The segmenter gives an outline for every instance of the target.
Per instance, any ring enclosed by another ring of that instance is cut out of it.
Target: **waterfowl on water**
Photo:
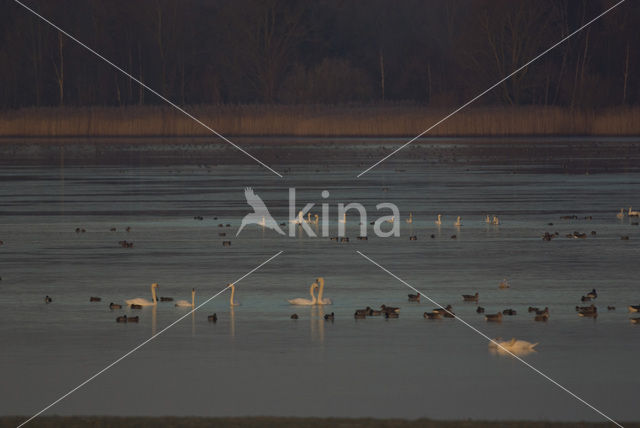
[[[127,321],[127,316],[125,315],[121,316],[119,316],[116,318],[116,322],[121,323],[126,323]]]
[[[139,298],[129,299],[125,301],[127,305],[134,306],[132,305],[141,306],[153,306],[157,305],[157,300],[156,291],[158,287],[158,283],[151,283],[151,290],[152,300],[150,301],[143,298]]]
[[[505,315],[513,316],[517,314],[516,310],[509,308],[510,309],[506,309],[501,312]]]
[[[100,302],[101,300],[101,298],[100,297],[92,296],[90,298],[90,302]]]
[[[366,318],[366,314],[364,313],[362,313],[357,310],[354,314],[354,318],[357,319],[364,319]]]
[[[223,247],[230,247],[231,245],[231,241],[223,241],[222,243]]]
[[[368,237],[366,236],[358,236],[357,239],[360,240],[368,240]]]
[[[636,317],[634,318],[630,318],[630,322],[633,324],[640,324],[640,317]]]
[[[462,295],[464,301],[473,301],[478,302],[479,300],[479,293],[477,292],[473,295]]]
[[[52,302],[52,298],[51,297],[47,295],[48,296],[45,296],[44,300],[46,304],[48,304]]]
[[[417,235],[411,235],[409,238],[410,241],[417,241]]]
[[[610,311],[612,311],[616,309],[615,306],[607,306],[607,309]]]
[[[413,222],[412,212],[410,212],[409,218],[405,220],[407,224],[412,224]]]
[[[485,312],[485,308],[478,306],[476,310],[477,313],[483,313]]]
[[[375,310],[367,306],[366,310],[368,311],[367,315],[370,316],[380,316],[382,315],[382,311],[380,310]]]
[[[121,309],[122,307],[122,305],[113,303],[112,301],[109,306],[110,309],[112,310],[117,309]]]
[[[593,299],[598,298],[597,293],[595,289],[592,289],[592,291],[588,293],[587,293],[586,297]]]
[[[500,224],[500,220],[499,220],[498,216],[496,216],[494,215],[492,220],[492,224],[494,225],[498,225]]]
[[[489,314],[485,315],[485,320],[489,322],[501,322],[503,317],[503,314],[499,312],[500,313],[493,314]]]
[[[442,225],[442,215],[440,214],[437,215],[437,220],[435,222],[436,225]]]
[[[485,223],[490,224],[491,224],[492,220],[490,216],[490,215],[487,214],[485,217]]]
[[[175,303],[176,308],[177,307],[195,307],[195,295],[196,293],[194,288],[192,288],[191,295],[192,298],[190,302],[186,300],[180,300]]]
[[[174,300],[172,297],[161,296],[160,299],[161,302],[170,302]]]
[[[290,318],[293,319],[299,319],[299,318],[298,314],[294,313],[295,314],[292,314]]]
[[[462,225],[461,217],[459,216],[458,215],[456,222],[455,221],[454,226],[458,227]]]
[[[581,301],[584,302],[590,301],[592,300],[591,297],[585,296],[581,296]]]
[[[528,307],[528,312],[535,312],[539,311],[539,308],[535,307],[530,307],[532,306]]]
[[[505,277],[499,284],[499,288],[501,289],[505,289],[510,288],[510,285],[507,279]]]
[[[436,319],[442,319],[442,314],[439,312],[434,312],[428,313],[430,312],[424,312],[423,316],[424,318],[433,320]]]
[[[367,306],[367,309],[356,309],[354,314],[357,315],[362,315],[366,316],[369,315],[370,311],[370,310]]]
[[[629,312],[640,312],[640,305],[629,305],[628,308]]]
[[[393,307],[387,306],[383,304],[381,307],[382,312],[387,313],[399,313],[399,309],[400,310],[398,307]]]
[[[215,313],[213,314],[208,316],[208,320],[209,322],[213,322],[213,323],[217,322],[217,314]]]
[[[324,319],[327,320],[333,321],[334,319],[334,312],[330,313],[332,314],[326,314],[324,315]]]
[[[619,219],[623,219],[625,215],[624,210],[624,208],[621,208],[619,213],[616,214],[616,217]]]
[[[399,318],[399,313],[395,312],[385,312],[385,318]]]
[[[420,302],[420,294],[408,294],[408,301],[411,302]]]
[[[126,321],[127,323],[130,322],[138,323],[139,321],[139,316],[134,316],[136,317],[127,317],[127,321]]]
[[[433,309],[432,312],[437,312],[443,314],[445,314],[448,310],[449,312],[453,309],[451,305],[450,304],[443,308],[442,307]]]
[[[629,217],[640,217],[640,212],[638,211],[632,211],[632,207],[629,207],[628,214]]]
[[[549,310],[546,306],[544,310],[536,310],[536,315],[534,319],[536,321],[542,321],[546,322],[548,320],[549,316]]]
[[[131,304],[130,307],[132,309],[142,309],[143,307],[143,305],[137,304]]]

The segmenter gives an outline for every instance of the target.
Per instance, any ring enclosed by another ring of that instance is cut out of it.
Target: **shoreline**
[[[105,428],[163,427],[172,428],[228,427],[241,428],[255,428],[272,427],[293,428],[304,427],[311,428],[331,426],[339,426],[345,428],[451,428],[457,427],[470,428],[492,428],[496,427],[513,428],[591,428],[609,426],[610,422],[560,422],[538,421],[497,421],[453,420],[443,421],[427,419],[410,420],[398,419],[350,418],[312,418],[290,417],[224,417],[216,418],[194,417],[125,417],[103,416],[42,416],[30,423],[36,426],[50,428],[70,428],[99,426]],[[0,417],[0,428],[13,427],[27,419],[27,417],[6,417]],[[631,428],[640,427],[640,422],[630,422],[623,425]]]
[[[388,138],[411,139],[450,113],[447,109],[400,105],[360,106],[332,106],[314,105],[292,106],[274,105],[226,105],[222,106],[189,106],[185,109],[224,136],[241,139],[262,137],[283,138]],[[128,106],[124,107],[62,107],[30,108],[0,111],[0,138],[143,138],[220,138],[170,106]],[[431,138],[460,138],[557,136],[611,137],[640,135],[640,107],[626,107],[595,110],[573,110],[562,107],[521,106],[517,107],[471,107],[451,117],[425,135]]]

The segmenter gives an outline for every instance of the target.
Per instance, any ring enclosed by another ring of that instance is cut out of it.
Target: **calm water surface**
[[[407,303],[408,288],[361,257],[356,250],[368,255],[439,303],[452,305],[456,314],[491,337],[516,338],[539,343],[537,352],[524,359],[616,420],[640,420],[637,395],[640,384],[640,326],[630,324],[626,306],[640,303],[640,227],[614,216],[621,207],[640,206],[640,142],[559,140],[541,142],[434,142],[418,145],[357,180],[354,176],[390,150],[397,142],[343,143],[323,140],[302,146],[273,143],[249,147],[286,176],[282,180],[218,144],[176,146],[137,144],[6,145],[0,150],[0,332],[0,415],[32,414],[189,311],[167,303],[137,311],[110,311],[107,304],[135,297],[150,298],[149,285],[158,281],[161,295],[187,300],[194,286],[198,304],[279,251],[285,253],[238,284],[235,296],[242,305],[230,309],[228,291],[50,410],[50,414],[172,415],[235,416],[253,415],[570,420],[602,420],[600,416],[516,360],[489,353],[486,340],[455,320],[427,321],[421,315],[436,306],[429,302]],[[235,237],[241,219],[248,211],[242,189],[251,185],[281,222],[287,219],[288,187],[297,188],[298,209],[308,202],[331,205],[331,234],[337,233],[337,203],[361,202],[374,219],[389,212],[376,212],[375,204],[391,201],[401,207],[401,237],[357,241],[358,221],[354,213],[348,219],[349,244],[338,244],[326,238],[283,237],[254,225]],[[285,299],[308,296],[308,285],[319,275],[326,279],[325,295],[335,302],[327,307],[292,307]],[[487,324],[472,303],[462,303],[461,295],[477,292],[488,314],[511,307],[519,312],[498,324]],[[353,320],[353,309],[384,304],[402,307],[400,318]],[[577,317],[580,295],[597,288],[598,320]],[[548,323],[534,323],[527,306],[550,307]],[[139,314],[140,324],[115,324],[116,315]],[[482,217],[488,213],[500,215],[501,226],[486,225]],[[584,240],[563,237],[572,231],[597,232]],[[545,230],[561,234],[549,243],[540,239]],[[499,291],[500,279],[508,278],[513,288]],[[121,249],[118,240],[134,241],[134,249]],[[438,212],[445,217],[441,228],[433,223]],[[323,321],[326,312],[335,312],[335,322]],[[207,315],[216,312],[220,321],[207,323]],[[90,304],[88,296],[101,296],[103,302]],[[457,215],[462,216],[462,228],[452,226]],[[319,195],[325,188],[332,195],[325,201]],[[44,295],[53,297],[53,304],[44,305]],[[577,215],[578,220],[561,220],[564,215]],[[222,247],[222,240],[232,240],[231,248]],[[414,224],[403,221],[412,211]]]

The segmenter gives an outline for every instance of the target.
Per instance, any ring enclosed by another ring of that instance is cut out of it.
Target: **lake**
[[[284,253],[237,284],[235,297],[242,305],[231,308],[227,291],[49,410],[47,414],[117,415],[236,416],[258,415],[461,419],[600,420],[604,418],[512,357],[492,354],[485,339],[455,319],[425,320],[422,315],[436,306],[423,298],[421,304],[406,301],[412,290],[357,254],[361,251],[441,305],[452,304],[454,313],[489,336],[538,342],[537,351],[522,358],[615,420],[640,420],[637,393],[640,382],[640,325],[630,324],[627,306],[640,304],[640,228],[633,217],[615,218],[621,207],[640,206],[640,139],[523,138],[519,139],[423,139],[358,179],[356,175],[403,142],[399,140],[242,140],[246,149],[284,175],[281,179],[229,147],[209,139],[162,141],[110,140],[0,143],[0,343],[0,415],[32,415],[190,310],[162,301],[154,308],[110,310],[108,304],[139,296],[150,299],[150,283],[159,283],[159,295],[188,300],[194,287],[198,305],[279,251]],[[390,212],[376,210],[376,203],[391,202],[400,207],[400,238],[378,238],[369,230],[367,241],[356,240],[360,223],[354,211],[347,216],[348,244],[298,233],[292,239],[252,224],[235,237],[243,216],[250,211],[242,190],[252,186],[278,221],[288,222],[288,189],[295,186],[298,209],[313,201],[312,213],[321,214],[321,203],[329,203],[331,235],[338,234],[337,203],[361,202],[367,209],[368,222]],[[332,306],[291,306],[286,299],[308,296],[309,285],[320,275],[326,279],[325,295],[334,301]],[[401,307],[399,319],[353,319],[354,309],[384,304]],[[487,314],[513,307],[518,313],[490,324],[460,295],[478,293]],[[598,319],[579,317],[574,308],[591,288],[597,289]],[[549,307],[549,322],[534,322],[528,306]],[[116,316],[139,315],[140,323],[116,324]],[[484,223],[485,214],[499,215],[500,226]],[[587,232],[587,239],[568,239],[566,233]],[[560,234],[549,242],[540,239],[546,231]],[[504,291],[497,286],[504,277],[512,286]],[[209,323],[206,316],[216,312],[219,322]],[[121,239],[134,243],[133,248],[121,248]],[[433,224],[437,214],[443,214],[443,225]],[[101,296],[102,302],[89,302],[89,296]],[[334,322],[322,319],[334,311]],[[452,225],[458,215],[463,226]]]

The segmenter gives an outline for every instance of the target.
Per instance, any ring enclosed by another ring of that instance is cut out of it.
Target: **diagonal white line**
[[[208,303],[228,289],[231,283],[223,289],[164,328],[129,351],[96,373],[63,395],[51,403],[17,426],[19,428],[25,425],[52,407],[108,370],[141,348],[196,311]],[[280,251],[237,279],[231,284],[236,284],[280,255],[284,251]]]
[[[356,178],[359,178],[401,150],[433,129],[486,94],[546,54],[587,27],[599,19],[624,2],[626,0],[620,0],[620,1],[591,20],[541,53],[499,81],[458,108],[453,111],[419,134],[377,162],[358,174]]]
[[[282,175],[260,160],[206,124],[191,114],[135,77],[82,42],[58,26],[18,0],[13,0],[16,3],[75,42],[104,61],[123,74],[176,109],[232,146],[264,167],[282,179]]]
[[[623,428],[623,426],[607,415],[550,377],[503,346],[492,339],[484,333],[461,318],[457,315],[454,315],[454,318],[475,332],[500,348],[529,368],[570,395],[602,416],[617,426]],[[442,308],[451,315],[454,314],[447,310],[443,306],[408,283],[366,255],[359,251],[355,251],[367,260],[417,293],[424,297],[435,305]]]

